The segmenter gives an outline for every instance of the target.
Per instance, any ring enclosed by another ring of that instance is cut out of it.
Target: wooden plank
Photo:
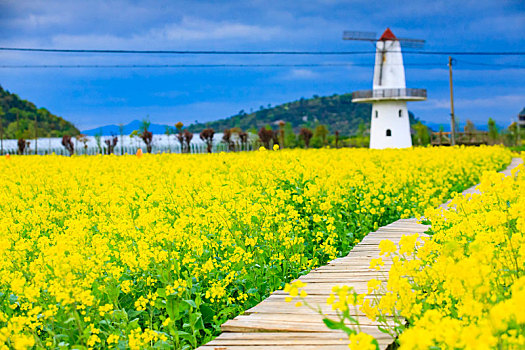
[[[243,315],[258,314],[285,314],[308,315],[312,314],[314,315],[318,315],[317,311],[312,310],[307,307],[296,307],[294,302],[288,303],[282,302],[262,303],[245,311]],[[339,313],[335,310],[333,310],[331,305],[327,305],[326,301],[323,303],[315,304],[312,306],[320,308],[323,314],[335,317]],[[358,309],[351,308],[349,313],[353,316],[365,316],[365,314]]]
[[[246,333],[240,332],[225,332],[221,338],[226,339],[247,339],[251,340],[264,339],[273,339],[271,338],[280,339],[310,339],[314,338],[319,339],[337,339],[338,336],[345,336],[344,332],[337,330],[332,330],[331,332],[321,333],[288,332],[285,333],[281,332],[250,332]]]
[[[267,336],[263,338],[250,339],[246,337],[239,339],[230,339],[222,337],[217,338],[206,345],[211,346],[242,346],[240,345],[249,346],[264,346],[273,345],[277,346],[302,345],[345,345],[348,349],[348,336],[342,332],[338,333],[314,333],[310,334],[306,333],[307,337],[297,338],[291,338],[288,333],[280,333],[285,336],[279,336],[279,333],[259,333],[265,335],[269,334],[272,336]],[[388,336],[380,336],[377,340],[390,341],[392,338]],[[227,333],[231,335],[236,333]],[[321,337],[317,335],[325,335]]]
[[[283,340],[278,338],[270,339],[262,339],[252,340],[240,339],[234,340],[220,339],[220,338],[210,342],[206,345],[212,346],[223,345],[256,345],[260,346],[267,345],[331,345],[344,345],[349,342],[345,339],[340,336],[333,339],[328,338],[324,338],[318,339],[314,337],[309,338],[297,339],[285,339]]]
[[[280,330],[284,325],[293,326],[299,331],[304,330],[304,327],[327,328],[323,322],[323,317],[318,314],[272,314],[255,313],[248,315],[240,315],[231,320],[228,321],[221,326],[221,329],[225,330],[229,327],[234,326],[238,328],[246,327],[246,329],[252,329],[255,324],[264,323],[269,326],[271,325],[272,329],[276,330]],[[355,316],[355,317],[361,325],[380,325],[378,321],[373,321],[363,316]]]
[[[306,283],[325,282],[331,282],[335,284],[342,283],[341,281],[346,281],[343,283],[347,283],[363,281],[367,282],[371,279],[376,279],[381,281],[385,281],[389,278],[386,276],[374,276],[368,275],[362,276],[358,276],[342,273],[340,274],[330,274],[333,276],[328,276],[320,274],[317,276],[305,276],[298,279]]]
[[[344,334],[338,334],[328,333],[332,338],[328,337],[318,338],[313,334],[306,338],[297,339],[281,338],[274,337],[269,339],[225,339],[220,337],[208,343],[207,346],[276,346],[305,345],[344,345],[348,350],[348,337]],[[392,337],[384,338],[380,337],[376,340],[386,342],[392,341]],[[264,335],[268,333],[260,333]],[[290,333],[282,333],[286,335]],[[316,334],[323,334],[321,333],[313,333]]]
[[[321,288],[311,287],[308,286],[304,288],[305,292],[310,295],[319,295],[328,297],[331,294],[332,286],[328,286],[324,288]],[[348,285],[352,285],[357,294],[362,294],[368,291],[367,285],[363,286],[356,286],[352,284],[346,284]],[[282,291],[276,291],[275,294],[287,295],[289,294]],[[338,285],[345,285],[343,281],[342,283]]]
[[[249,333],[237,332],[226,332],[221,335],[220,339],[217,338],[211,342],[220,341],[227,341],[231,340],[235,341],[240,340],[246,340],[250,341],[255,340],[275,340],[280,341],[289,339],[292,340],[297,340],[301,341],[305,339],[330,340],[342,340],[346,342],[347,337],[344,332],[337,330],[332,330],[331,332],[319,333],[291,332],[253,332]],[[378,339],[391,339],[391,336],[387,334],[382,333],[378,335]],[[366,332],[371,330],[365,326],[366,327],[362,330]]]
[[[327,299],[328,295],[325,296],[321,295],[309,295],[307,300],[310,304],[311,301],[314,305],[321,304],[326,304]],[[264,302],[275,302],[284,301],[288,295],[284,294],[279,295],[277,294],[272,294],[266,299],[260,303],[257,305],[259,305]],[[369,297],[368,296],[364,298],[373,298],[374,296],[373,295]]]
[[[316,332],[325,333],[330,331],[322,321],[323,320],[317,320],[317,322],[307,322],[306,320],[313,316],[305,316],[300,320],[286,320],[291,315],[285,315],[282,317],[277,317],[270,319],[265,319],[261,317],[262,315],[253,314],[249,316],[239,316],[221,325],[221,330],[224,332],[304,332]],[[371,321],[363,317],[359,317],[359,321],[363,330],[368,325],[366,333],[373,335],[378,334],[383,334],[376,328],[380,323]],[[238,317],[245,317],[245,319],[238,319]]]
[[[306,275],[300,276],[302,278],[324,276],[331,277],[329,276],[344,278],[347,276],[365,277],[374,278],[380,277],[386,275],[388,275],[388,271],[382,272],[371,269],[359,269],[339,271],[336,269],[332,270],[320,271],[314,271]]]

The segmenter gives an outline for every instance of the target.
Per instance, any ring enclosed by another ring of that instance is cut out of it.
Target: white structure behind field
[[[28,144],[23,154],[35,154],[35,145],[38,145],[38,154],[68,154],[62,143],[62,138],[39,138],[38,140],[30,139],[26,140]],[[114,136],[101,136],[98,143],[96,137],[90,136],[86,136],[85,143],[73,136],[72,140],[74,147],[75,153],[80,155],[87,154],[92,155],[106,152],[107,147],[105,143],[106,140],[111,140]],[[164,134],[154,134],[152,148],[154,153],[181,153],[181,147],[175,135],[168,136]],[[113,153],[118,155],[126,153],[134,155],[140,147],[144,152],[146,148],[145,143],[137,136],[131,137],[125,134],[121,140],[120,135],[114,135],[119,138]],[[18,149],[18,140],[14,139],[4,139],[2,143],[0,154],[16,154]],[[191,153],[206,153],[206,144],[199,137],[199,133],[194,133],[191,143]],[[228,147],[222,140],[223,133],[215,133],[213,140],[213,152],[228,151]],[[257,135],[249,134],[249,140],[248,145],[241,147],[239,139],[236,136],[231,139],[235,142],[237,150],[251,150],[256,148],[255,140],[257,139]]]
[[[373,90],[357,91],[353,93],[353,102],[362,103],[372,103],[372,110],[370,136],[370,148],[378,149],[391,148],[405,148],[412,147],[409,118],[406,101],[421,101],[426,99],[426,89],[406,89],[405,74],[400,42],[388,28],[376,43],[376,52],[373,83]]]

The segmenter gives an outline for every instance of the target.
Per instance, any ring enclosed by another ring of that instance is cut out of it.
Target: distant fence
[[[190,148],[189,152],[182,152],[180,144],[166,145],[152,145],[152,153],[190,153],[192,154],[207,153],[207,146],[203,143],[197,144],[190,144]],[[212,150],[213,153],[240,151],[240,152],[257,150],[259,146],[258,142],[251,142],[243,144],[239,143],[234,143],[234,150],[230,150],[228,144],[221,142],[213,143]],[[64,147],[48,146],[39,143],[37,147],[37,155],[44,155],[54,154],[58,155],[69,155],[69,153]],[[146,154],[146,144],[140,145],[115,146],[113,153],[116,155],[136,154],[139,148]],[[79,155],[95,155],[108,153],[108,149],[105,145],[100,147],[86,147],[78,146],[75,150],[74,154]],[[14,147],[4,147],[0,154],[18,154],[18,148]],[[35,148],[28,148],[24,151],[24,155],[35,155]],[[29,140],[33,142],[34,140]]]
[[[488,132],[482,131],[475,131],[471,132],[457,132],[455,135],[455,143],[458,145],[477,145],[488,144],[489,142]],[[431,144],[437,146],[451,146],[451,132],[433,132],[431,135]]]

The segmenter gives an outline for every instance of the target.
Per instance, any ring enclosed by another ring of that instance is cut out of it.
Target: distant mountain
[[[89,136],[94,136],[98,134],[102,136],[119,135],[121,133],[119,125],[108,125],[92,129],[84,130],[83,129],[82,133]],[[135,120],[123,126],[123,135],[130,135],[133,131],[141,129],[142,122],[138,120]],[[149,125],[148,130],[155,134],[164,134],[166,130],[167,125],[159,124],[153,124],[153,123]],[[174,129],[176,128],[170,127]]]
[[[60,117],[53,114],[45,108],[38,108],[31,102],[21,99],[19,96],[4,89],[0,85],[0,128],[3,132],[4,139],[13,139],[24,138],[29,139],[35,137],[35,118],[36,116],[37,134],[40,137],[60,137],[66,134],[72,136],[79,134],[79,130],[70,122]]]
[[[331,133],[338,131],[343,135],[356,135],[360,123],[364,124],[366,130],[370,127],[371,104],[357,104],[351,102],[352,94],[335,95],[320,97],[315,95],[309,99],[302,98],[299,100],[272,107],[265,108],[261,106],[260,110],[252,113],[246,113],[242,110],[237,114],[230,117],[205,123],[198,123],[187,126],[188,130],[194,133],[199,133],[205,128],[212,128],[217,132],[222,132],[226,129],[235,128],[240,128],[246,131],[254,131],[270,124],[275,130],[280,120],[290,124],[296,133],[304,126],[314,128],[319,124],[325,124]],[[93,136],[99,133],[103,136],[120,134],[119,125],[109,125],[101,127],[82,131],[83,134]],[[123,134],[127,135],[141,127],[141,121],[136,120],[124,126]],[[151,124],[149,130],[155,134],[164,134],[167,126],[159,124]],[[409,113],[411,125],[419,121],[410,111]]]
[[[297,133],[302,126],[314,127],[318,124],[324,124],[328,126],[330,132],[338,131],[344,135],[351,135],[357,132],[359,124],[364,123],[368,128],[370,123],[371,104],[356,104],[351,102],[352,94],[345,94],[341,95],[333,94],[335,95],[319,97],[315,95],[309,99],[302,98],[299,100],[272,107],[265,108],[261,106],[261,109],[252,113],[246,113],[242,110],[237,114],[228,118],[218,120],[206,123],[199,123],[188,126],[188,129],[193,132],[199,132],[208,127],[212,128],[216,131],[221,132],[225,129],[236,127],[246,130],[257,129],[267,125],[276,125],[280,120],[290,124]]]

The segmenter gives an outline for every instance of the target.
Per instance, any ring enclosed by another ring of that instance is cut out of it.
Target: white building
[[[421,101],[426,99],[426,89],[407,89],[405,83],[405,75],[400,42],[388,27],[376,44],[376,53],[373,83],[373,90],[358,91],[354,92],[352,101],[358,103],[372,103],[372,110],[370,136],[370,148],[376,149],[393,148],[406,148],[412,146],[409,119],[406,101]]]

